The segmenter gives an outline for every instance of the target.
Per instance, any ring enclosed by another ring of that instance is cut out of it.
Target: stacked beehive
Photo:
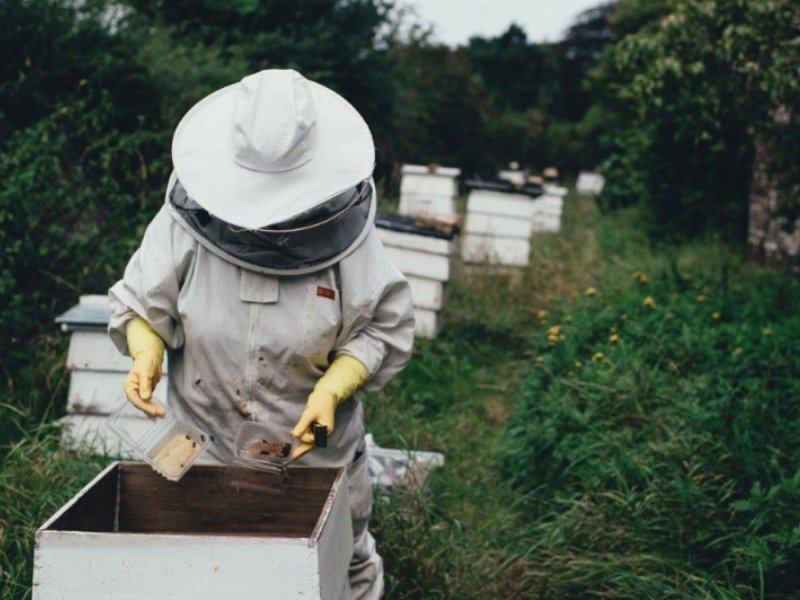
[[[399,213],[403,215],[415,216],[421,212],[427,212],[446,215],[451,215],[457,213],[455,202],[458,192],[458,184],[457,179],[460,174],[460,169],[433,165],[425,166],[408,164],[403,166],[401,171],[402,175],[400,193]]]
[[[532,229],[532,221],[536,210],[534,195],[539,191],[526,193],[524,188],[515,188],[489,184],[485,185],[475,184],[472,188],[468,198],[463,240],[461,244],[463,260],[468,263],[482,263],[487,262],[498,265],[519,267],[528,265]]]
[[[602,175],[592,172],[583,171],[579,174],[576,185],[578,193],[585,195],[593,195],[600,194],[603,189],[605,181]]]
[[[120,354],[111,342],[106,330],[111,313],[107,295],[85,295],[80,297],[78,304],[56,319],[63,331],[71,333],[67,361],[70,377],[66,416],[59,422],[64,426],[62,430],[65,443],[71,446],[82,445],[100,454],[128,454],[118,438],[106,428],[107,417],[125,402],[124,381],[131,364],[131,359]],[[154,400],[166,403],[166,385],[163,381],[154,391]],[[165,378],[167,369],[165,361]]]
[[[382,214],[376,218],[377,230],[390,257],[409,281],[415,309],[416,332],[419,337],[434,338],[442,327],[441,312],[444,306],[446,295],[446,286],[453,270],[453,258],[458,244],[454,233],[447,234],[433,229],[418,227],[414,218],[400,215]]]

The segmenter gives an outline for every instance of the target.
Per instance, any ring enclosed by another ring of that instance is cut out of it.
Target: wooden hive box
[[[411,217],[383,213],[376,218],[377,231],[389,256],[408,280],[415,309],[416,333],[419,337],[433,338],[439,333],[442,324],[441,313],[445,303],[447,284],[453,272],[453,261],[457,246],[457,236],[417,227]]]
[[[98,454],[130,456],[129,451],[105,426],[107,417],[126,401],[124,390],[124,381],[132,363],[131,358],[121,354],[112,343],[106,330],[111,313],[107,295],[82,295],[76,305],[55,319],[61,329],[71,335],[66,364],[71,374],[67,402],[67,415],[61,419],[63,440],[67,446],[82,446]],[[154,390],[154,400],[166,404],[167,386],[165,381]],[[164,379],[168,378],[168,366],[165,358],[164,369]]]
[[[461,247],[463,261],[467,263],[490,263],[504,266],[523,267],[527,265],[529,260],[532,223],[536,208],[533,199],[528,195],[481,189],[472,189],[468,199],[464,238]]]
[[[177,484],[166,480],[144,463],[113,462],[37,531],[34,557],[33,600],[128,599],[132,598],[214,600],[225,598],[270,599],[341,599],[347,590],[347,570],[352,554],[352,533],[345,469],[291,468],[282,494],[236,491],[226,481],[227,466],[194,466]]]
[[[407,165],[402,166],[401,175],[399,214],[412,216],[424,211],[442,214],[456,214],[455,202],[458,192],[458,184],[457,179],[460,174],[460,169],[455,168],[438,166],[431,168],[421,165]]]

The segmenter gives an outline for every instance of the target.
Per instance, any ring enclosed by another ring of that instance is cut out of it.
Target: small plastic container
[[[291,460],[291,456],[299,441],[291,436],[289,430],[266,423],[246,421],[239,427],[234,440],[234,458],[228,470],[228,483],[240,492],[244,490],[257,492],[282,493],[282,485],[288,481],[287,466]]]
[[[134,450],[138,456],[164,477],[172,481],[179,481],[182,477],[204,452],[210,443],[210,436],[190,421],[177,418],[167,410],[165,416],[151,418],[127,401],[110,415],[107,421],[108,427]]]

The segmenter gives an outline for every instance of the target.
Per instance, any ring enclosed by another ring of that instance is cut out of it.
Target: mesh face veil
[[[251,230],[238,228],[212,215],[189,196],[177,179],[168,194],[169,204],[198,240],[217,249],[217,253],[258,269],[273,273],[293,274],[309,272],[327,267],[360,242],[373,214],[374,197],[372,184],[367,180],[306,212],[269,227]]]

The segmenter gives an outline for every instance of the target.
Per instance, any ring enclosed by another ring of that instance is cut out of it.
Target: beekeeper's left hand
[[[336,407],[342,402],[350,397],[366,380],[368,373],[366,366],[359,360],[351,356],[342,354],[337,356],[309,396],[304,410],[297,424],[291,432],[292,436],[297,438],[304,444],[314,444],[313,425],[319,425],[326,426],[329,438],[335,427],[335,415]]]

